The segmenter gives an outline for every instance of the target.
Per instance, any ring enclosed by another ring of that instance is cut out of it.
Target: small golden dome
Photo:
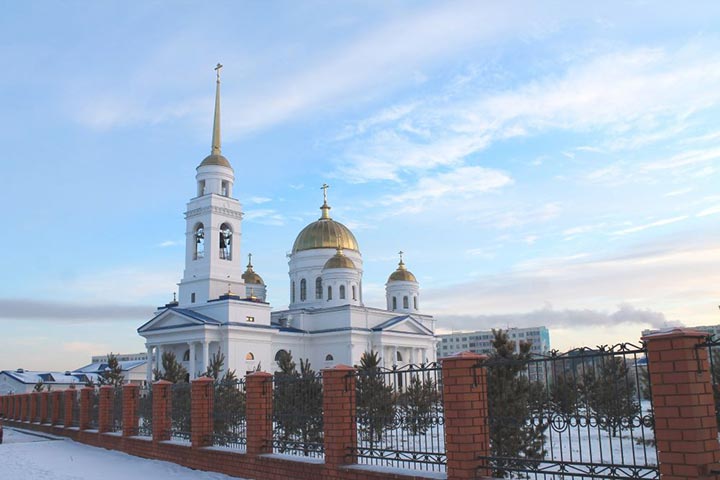
[[[388,282],[395,281],[405,281],[417,283],[417,279],[411,272],[407,270],[404,263],[402,259],[402,252],[400,252],[401,257],[399,262],[398,267],[389,277]]]
[[[344,255],[341,248],[337,248],[337,253],[326,262],[322,270],[329,269],[335,269],[342,268],[355,269],[355,265],[351,259]]]
[[[198,167],[199,168],[205,166],[222,166],[233,169],[231,165],[227,158],[222,155],[218,154],[211,154],[204,159]]]
[[[320,219],[308,225],[300,232],[295,241],[293,247],[293,253],[301,251],[322,248],[341,248],[344,250],[351,250],[359,252],[359,247],[356,239],[353,234],[347,227],[340,223],[333,220],[329,217],[329,212],[330,208],[325,202],[321,208],[323,213]]]
[[[253,270],[253,266],[251,260],[252,254],[249,254],[249,262],[246,270],[241,277],[246,284],[255,284],[264,285],[262,278]]]

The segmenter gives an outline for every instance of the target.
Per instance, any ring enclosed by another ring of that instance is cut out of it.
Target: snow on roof
[[[14,371],[10,370],[6,370],[0,371],[0,375],[5,374],[19,382],[25,384],[35,384],[41,381],[45,384],[85,384],[90,378],[94,381],[98,380],[98,375],[93,373],[85,372],[64,372],[42,371],[31,371],[19,369]]]
[[[75,372],[91,373],[103,373],[108,367],[107,362],[96,362],[77,369],[76,368]],[[118,364],[123,372],[128,371],[133,369],[147,364],[147,360],[137,360],[133,361],[119,361]]]

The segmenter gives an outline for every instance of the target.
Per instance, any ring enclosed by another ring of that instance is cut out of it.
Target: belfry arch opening
[[[219,237],[219,258],[226,260],[232,260],[232,239],[233,233],[232,229],[228,223],[224,223],[220,226]]]
[[[205,251],[205,237],[204,226],[202,223],[198,223],[194,228],[193,232],[194,246],[193,259],[196,260],[204,257]]]

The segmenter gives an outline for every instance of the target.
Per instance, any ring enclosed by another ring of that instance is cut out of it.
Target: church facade
[[[375,308],[364,305],[362,291],[363,262],[358,242],[351,230],[330,216],[326,184],[320,218],[308,225],[298,234],[289,257],[290,297],[287,309],[274,311],[266,300],[267,287],[250,260],[243,272],[240,251],[241,246],[242,206],[233,196],[234,172],[230,162],[221,154],[220,117],[220,80],[218,67],[211,153],[196,168],[196,195],[187,203],[185,267],[176,300],[160,308],[152,318],[137,331],[145,339],[148,357],[147,378],[149,383],[153,368],[161,369],[162,354],[171,350],[187,370],[191,379],[205,371],[213,354],[222,353],[225,357],[225,366],[241,375],[254,370],[274,371],[279,354],[284,350],[292,353],[295,360],[308,359],[316,370],[340,364],[357,365],[364,351],[378,351],[385,366],[436,361],[435,319],[420,312],[419,285],[415,276],[406,268],[401,255],[399,264],[386,283],[386,308]]]

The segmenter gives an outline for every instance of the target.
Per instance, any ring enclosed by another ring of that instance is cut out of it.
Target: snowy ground
[[[236,478],[221,474],[192,470],[172,463],[139,458],[122,453],[88,446],[67,439],[17,430],[5,427],[4,432],[4,442],[0,446],[0,477],[4,480],[96,480],[100,478],[104,480],[126,480],[130,478],[151,478],[155,480],[236,480]]]

